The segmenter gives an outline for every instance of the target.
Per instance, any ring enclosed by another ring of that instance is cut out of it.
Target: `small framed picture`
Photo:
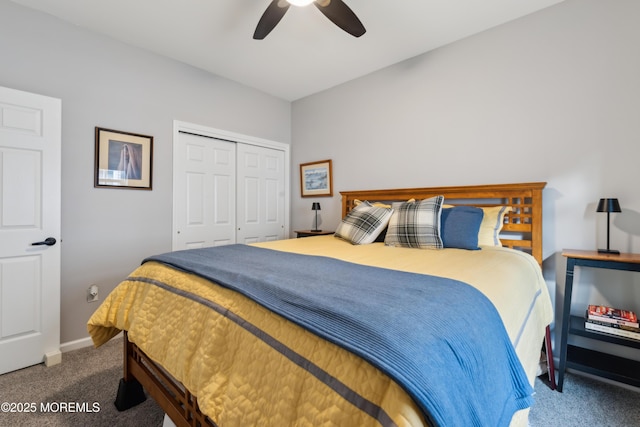
[[[153,137],[144,135],[95,127],[95,176],[94,187],[99,188],[107,187],[113,188],[152,190],[152,173]]]
[[[320,161],[300,164],[301,195],[303,197],[314,197],[331,196],[333,195],[332,186],[332,160],[324,160]]]

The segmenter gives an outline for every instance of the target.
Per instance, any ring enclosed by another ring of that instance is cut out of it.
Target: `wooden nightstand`
[[[297,233],[297,238],[308,237],[312,236],[329,235],[334,234],[334,231],[322,230],[318,231],[308,230],[295,230],[296,235]]]
[[[635,361],[585,348],[577,345],[568,345],[568,338],[569,334],[629,347],[640,349],[640,341],[607,334],[601,334],[585,329],[585,321],[584,316],[570,316],[573,283],[575,267],[584,267],[631,271],[640,272],[640,254],[622,253],[618,255],[599,253],[595,251],[573,250],[563,250],[562,255],[567,258],[567,262],[560,348],[560,362],[557,389],[562,392],[565,368],[571,368],[635,386],[640,388],[640,362]]]

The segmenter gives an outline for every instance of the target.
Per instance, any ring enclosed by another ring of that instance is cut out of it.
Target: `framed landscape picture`
[[[332,160],[324,160],[321,161],[300,164],[301,196],[304,197],[312,197],[331,196],[333,195],[332,186]]]
[[[152,190],[152,171],[153,137],[144,135],[95,127],[95,176],[94,187],[104,187]]]

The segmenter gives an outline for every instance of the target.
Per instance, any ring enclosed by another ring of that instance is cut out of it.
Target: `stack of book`
[[[593,305],[589,305],[586,311],[585,329],[592,331],[606,333],[630,339],[640,340],[640,327],[637,316],[634,312],[605,306]]]

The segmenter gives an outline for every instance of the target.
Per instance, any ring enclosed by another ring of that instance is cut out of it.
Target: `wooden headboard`
[[[352,191],[342,191],[342,218],[354,207],[354,200],[382,201],[380,202],[405,201],[412,198],[419,200],[443,194],[446,204],[455,205],[471,205],[481,207],[486,207],[502,205],[511,206],[513,211],[505,215],[505,221],[500,238],[503,246],[528,252],[542,265],[542,191],[546,184],[545,182],[528,183],[442,187]]]

